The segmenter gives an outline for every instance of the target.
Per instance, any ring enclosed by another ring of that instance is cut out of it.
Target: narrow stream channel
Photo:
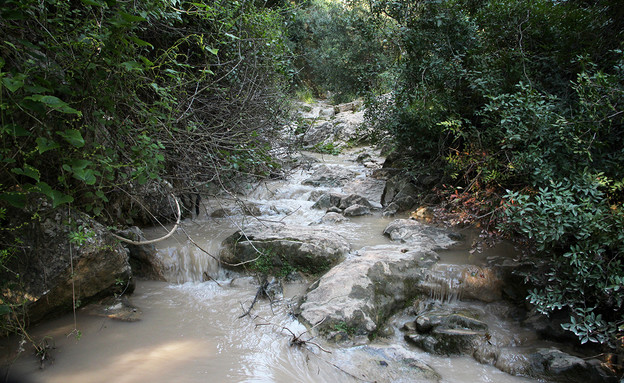
[[[11,366],[12,376],[20,376],[27,382],[347,382],[361,382],[354,372],[338,366],[348,366],[360,346],[343,347],[318,339],[314,340],[331,354],[310,343],[302,347],[290,346],[291,332],[298,335],[307,330],[290,314],[292,302],[306,291],[307,284],[296,282],[284,285],[284,299],[271,304],[265,299],[256,304],[252,317],[239,318],[256,293],[257,286],[253,278],[240,276],[219,268],[217,262],[194,247],[182,233],[157,244],[158,255],[166,266],[167,282],[140,280],[130,301],[143,312],[141,321],[128,323],[78,312],[76,322],[81,334],[79,339],[70,334],[74,328],[74,317],[69,315],[33,328],[32,335],[39,338],[49,335],[53,360],[40,370],[37,359],[25,352]],[[216,218],[209,215],[215,210],[233,205],[226,200],[207,202],[205,211],[199,217],[184,222],[183,227],[192,238],[212,254],[217,254],[222,240],[247,221],[257,219],[302,225],[318,223],[325,211],[310,209],[315,200],[310,195],[319,191],[344,192],[345,188],[322,188],[303,185],[302,181],[310,175],[311,170],[298,170],[286,181],[276,181],[260,185],[249,191],[248,201],[259,207],[261,213],[257,218],[239,215]],[[401,326],[401,317],[391,320],[395,325],[394,337],[376,339],[374,343],[383,346],[397,344],[410,349],[442,376],[442,383],[491,382],[503,383],[528,382],[532,380],[512,376],[466,357],[444,357],[428,354],[406,344],[397,326]],[[391,220],[378,212],[370,216],[352,218],[339,226],[340,233],[350,239],[353,251],[367,246],[391,243],[382,233]],[[357,174],[350,185],[366,180],[372,170],[354,161],[357,149],[338,156],[313,154],[324,165],[346,167]],[[464,246],[441,252],[441,263],[462,264],[483,262],[484,256],[470,256],[468,247]],[[386,377],[388,382],[412,381],[394,371]],[[15,342],[1,346],[8,356],[13,354],[17,346]],[[146,237],[157,237],[164,229],[146,229]],[[489,251],[498,254],[512,251],[508,246]],[[369,194],[380,196],[382,189],[368,188]]]

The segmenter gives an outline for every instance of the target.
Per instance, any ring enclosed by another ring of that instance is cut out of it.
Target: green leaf
[[[11,313],[11,309],[9,305],[0,305],[0,315],[5,315]]]
[[[80,148],[84,146],[85,142],[81,134],[78,130],[73,129],[69,129],[64,131],[57,131],[56,133],[62,137],[69,143],[75,147]]]
[[[14,93],[24,85],[24,81],[23,81],[26,77],[26,75],[22,74],[18,74],[12,78],[10,77],[3,77],[2,79],[2,83],[10,92]]]
[[[139,57],[143,62],[146,67],[149,68],[154,66],[154,63],[147,58],[141,55]]]
[[[88,166],[92,164],[92,161],[88,160],[80,159],[72,159],[69,163],[72,169],[84,169]]]
[[[146,21],[146,19],[140,16],[137,16],[121,11],[120,10],[119,14],[123,20],[130,23],[137,22]]]
[[[31,100],[42,103],[51,108],[60,112],[70,114],[75,114],[79,116],[83,116],[81,112],[75,109],[70,107],[68,104],[57,97],[48,95],[35,94],[31,96],[26,97],[23,99]]]
[[[47,183],[43,182],[38,182],[36,185],[40,192],[50,198],[52,202],[53,208],[55,208],[60,205],[73,202],[73,197],[65,194],[57,190],[52,189]]]
[[[26,201],[26,197],[24,193],[12,192],[3,192],[5,193],[0,193],[0,200],[3,200],[7,202],[12,206],[17,208],[22,209],[25,207]]]
[[[14,168],[10,170],[15,174],[24,175],[34,179],[38,182],[40,181],[40,174],[39,170],[27,164],[25,164],[23,168]]]
[[[134,36],[130,36],[129,39],[139,46],[144,47],[149,47],[153,48],[153,45],[150,43],[140,39]]]
[[[39,154],[41,154],[47,151],[55,149],[60,147],[60,145],[54,141],[48,139],[44,137],[39,137],[36,139],[37,147]]]
[[[105,202],[109,202],[108,198],[107,198],[102,190],[97,190],[94,194]]]
[[[94,0],[81,0],[82,3],[86,5],[96,6],[100,7],[104,7],[102,6],[104,5],[99,2]]]
[[[51,92],[51,90],[42,86],[38,85],[25,85],[24,88],[24,90],[32,94],[40,93]]]
[[[219,49],[207,47],[205,48],[211,53],[216,56],[217,54],[218,56],[218,53]]]
[[[3,133],[7,133],[13,136],[14,137],[27,137],[32,135],[29,131],[22,127],[17,125],[12,124],[10,125],[3,126],[2,131]]]
[[[73,177],[84,182],[85,184],[90,185],[94,185],[96,182],[96,178],[93,170],[91,169],[73,169]]]
[[[143,70],[143,66],[138,62],[134,61],[128,61],[121,63],[121,65],[125,70],[129,71],[138,70],[136,71],[141,71]]]

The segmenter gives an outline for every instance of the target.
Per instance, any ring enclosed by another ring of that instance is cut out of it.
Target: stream
[[[32,328],[31,334],[38,339],[49,336],[52,360],[41,370],[39,360],[25,351],[11,366],[11,376],[21,377],[25,382],[365,382],[355,365],[367,346],[362,342],[341,346],[318,338],[302,346],[290,346],[291,338],[307,331],[290,313],[295,300],[305,293],[309,283],[299,280],[285,283],[283,298],[271,304],[268,300],[258,300],[250,316],[239,318],[252,302],[258,286],[254,279],[220,268],[217,262],[191,244],[183,233],[177,234],[157,244],[158,256],[167,267],[165,271],[167,282],[139,280],[130,301],[143,312],[140,322],[124,322],[91,315],[86,310],[78,310],[74,325],[74,315],[68,315]],[[255,217],[237,214],[215,217],[210,215],[221,208],[236,212],[237,202],[226,198],[207,201],[199,217],[183,221],[183,229],[209,253],[216,255],[223,240],[246,222],[257,219],[288,224],[324,226],[319,223],[326,211],[311,209],[318,191],[365,194],[370,201],[378,206],[384,183],[369,177],[373,169],[381,165],[381,159],[374,159],[366,165],[356,162],[361,149],[350,149],[337,156],[306,153],[318,162],[297,168],[287,180],[265,182],[245,191],[247,203],[257,207],[260,214]],[[430,354],[406,343],[399,328],[404,322],[400,313],[390,319],[395,334],[375,339],[372,344],[390,349],[398,345],[438,372],[442,382],[486,382],[509,383],[535,381],[506,374],[492,366],[479,363],[468,357],[447,357]],[[378,210],[371,215],[354,217],[339,225],[327,226],[350,240],[353,252],[368,246],[392,244],[382,231],[394,218],[384,218]],[[514,250],[507,244],[488,250],[488,254],[470,255],[470,236],[475,234],[466,230],[463,243],[448,250],[439,251],[440,263],[480,265],[489,254],[512,255]],[[301,184],[316,167],[323,165],[350,169],[356,176],[342,187],[318,187]],[[388,382],[415,381],[407,371],[397,368],[388,370],[384,377]],[[161,236],[167,228],[145,229],[146,238]],[[14,355],[17,343],[2,344],[5,355]],[[81,333],[76,337],[75,326]]]

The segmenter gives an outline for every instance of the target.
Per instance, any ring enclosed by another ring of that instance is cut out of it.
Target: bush
[[[510,192],[506,197],[510,202],[506,210],[508,230],[514,230],[527,237],[534,246],[536,257],[546,261],[545,272],[526,275],[536,288],[530,291],[529,300],[541,313],[548,314],[565,308],[571,315],[570,322],[563,327],[581,338],[581,343],[592,342],[606,343],[613,347],[617,346],[624,322],[621,315],[624,310],[624,296],[620,290],[624,284],[624,270],[622,263],[624,252],[624,213],[618,206],[609,206],[601,189],[600,178],[588,175],[584,178],[555,182],[532,193]]]

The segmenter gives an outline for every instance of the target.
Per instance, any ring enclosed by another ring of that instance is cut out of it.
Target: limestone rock
[[[157,252],[156,248],[154,244],[142,245],[136,246],[138,245],[124,244],[129,249],[129,259],[134,276],[142,277],[154,280],[158,280],[165,281],[165,271],[167,267],[164,264],[161,259],[156,256]],[[136,241],[145,241],[146,239],[141,229],[135,226],[120,232],[120,235],[126,238]]]
[[[298,270],[313,273],[322,272],[341,261],[351,248],[348,241],[336,232],[316,227],[290,226],[275,224],[265,224],[255,223],[233,234],[224,241],[220,256],[223,261],[233,264],[251,260],[257,258],[259,251],[272,256],[275,266],[279,266],[278,262],[284,262]]]
[[[329,334],[343,325],[351,328],[354,335],[368,335],[379,329],[386,319],[419,293],[418,283],[424,275],[425,270],[438,260],[438,256],[434,253],[420,249],[404,252],[394,246],[377,246],[360,250],[357,256],[353,255],[324,275],[309,291],[300,307],[300,318],[305,322],[312,325],[323,321],[317,329],[323,333]]]
[[[366,177],[368,178],[356,178],[344,185],[343,189],[345,193],[359,195],[367,199],[374,208],[381,208],[381,198],[385,185],[385,181]]]
[[[381,204],[385,206],[395,201],[403,209],[407,209],[412,206],[406,206],[411,202],[413,206],[413,199],[417,194],[417,189],[409,180],[411,179],[403,174],[396,174],[387,180],[384,191],[381,197]]]
[[[449,237],[447,232],[441,229],[423,224],[415,220],[405,219],[397,219],[389,224],[384,231],[384,235],[388,236],[394,241],[399,241],[403,243],[423,249],[432,250],[447,248],[456,242]]]
[[[310,177],[302,182],[303,185],[308,185],[318,187],[337,187],[342,186],[355,177],[355,172],[341,167],[332,167],[325,165],[320,165]]]
[[[555,348],[541,348],[529,356],[531,371],[530,375],[540,378],[545,378],[552,381],[577,383],[596,382],[617,382],[617,378],[609,373],[598,364],[588,363],[583,359],[566,353]]]
[[[344,210],[344,215],[347,217],[358,216],[367,215],[371,214],[371,211],[369,207],[357,204],[350,206]]]
[[[343,195],[335,193],[322,193],[311,207],[314,209],[326,210],[332,207],[337,207],[340,205]]]
[[[363,206],[369,208],[373,207],[372,206],[369,201],[365,198],[359,195],[355,194],[352,194],[341,198],[339,208],[344,209],[346,209],[354,205],[358,205]]]
[[[131,269],[128,259],[128,250],[115,239],[105,227],[87,216],[74,212],[68,213],[66,209],[42,211],[40,223],[29,228],[25,235],[24,242],[30,246],[36,246],[36,251],[30,252],[32,259],[27,256],[17,259],[17,264],[10,265],[15,271],[20,273],[25,296],[29,297],[31,301],[27,306],[27,313],[31,324],[52,316],[58,315],[71,310],[74,297],[72,290],[78,303],[85,304],[98,297],[122,292],[131,293],[134,288],[134,281],[131,277]],[[76,238],[71,245],[69,238]],[[72,225],[66,225],[70,220]]]
[[[378,346],[367,345],[340,349],[335,351],[332,360],[334,364],[344,371],[362,381],[383,383],[440,382],[441,377],[434,369],[421,360],[421,356],[417,353],[398,345],[386,346]]]
[[[328,212],[322,217],[320,222],[324,224],[334,224],[349,221],[349,219],[341,214],[340,213],[332,212]]]

